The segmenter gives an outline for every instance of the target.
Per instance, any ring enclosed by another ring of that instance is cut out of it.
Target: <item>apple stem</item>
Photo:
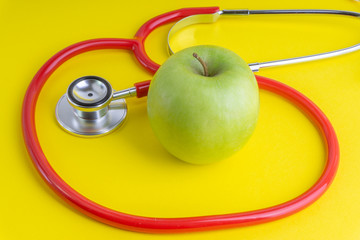
[[[193,57],[195,57],[201,64],[204,70],[204,76],[208,77],[209,76],[208,74],[208,70],[207,66],[201,57],[199,57],[197,53],[193,53]]]

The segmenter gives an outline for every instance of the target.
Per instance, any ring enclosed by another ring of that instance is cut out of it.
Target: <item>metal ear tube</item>
[[[175,33],[188,26],[196,24],[207,24],[216,22],[222,16],[239,16],[262,15],[330,15],[334,15],[351,17],[360,18],[360,13],[351,11],[318,9],[292,9],[270,10],[259,10],[237,9],[228,10],[224,9],[225,10],[220,10],[214,13],[198,14],[189,16],[180,20],[174,24],[168,33],[167,39],[168,51],[170,55],[175,54],[171,46],[171,39],[174,37]],[[339,56],[360,50],[360,43],[359,43],[352,46],[332,51],[310,55],[277,60],[265,62],[257,62],[249,64],[250,69],[254,72],[258,72],[259,70],[264,68],[281,66],[286,65],[306,62],[324,59]]]

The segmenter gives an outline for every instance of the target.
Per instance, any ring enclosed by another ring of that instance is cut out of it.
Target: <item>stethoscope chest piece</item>
[[[127,108],[125,100],[124,98],[116,99],[113,96],[113,90],[109,82],[102,78],[95,76],[86,76],[77,79],[71,83],[66,92],[59,100],[56,107],[56,118],[61,127],[68,132],[76,135],[89,137],[103,135],[111,132],[121,125],[125,120],[127,113]]]

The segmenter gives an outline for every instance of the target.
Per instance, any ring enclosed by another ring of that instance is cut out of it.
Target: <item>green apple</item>
[[[170,57],[159,69],[151,82],[148,94],[147,106],[148,116],[152,129],[163,146],[176,157],[184,161],[195,164],[205,164],[229,157],[241,148],[249,138],[253,132],[257,122],[259,110],[259,95],[258,86],[254,75],[245,61],[235,53],[225,48],[214,46],[195,46],[181,51]]]

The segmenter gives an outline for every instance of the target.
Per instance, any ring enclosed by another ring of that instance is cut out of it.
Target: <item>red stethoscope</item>
[[[120,212],[107,208],[88,199],[69,186],[55,171],[45,157],[38,139],[35,124],[35,111],[38,97],[43,86],[52,73],[62,64],[69,59],[79,54],[89,51],[101,49],[125,49],[133,51],[140,64],[153,74],[160,66],[149,58],[144,49],[144,42],[149,34],[156,28],[162,25],[194,15],[219,13],[219,7],[209,7],[207,8],[187,8],[165,13],[146,22],[138,31],[133,39],[104,38],[84,41],[70,46],[57,53],[45,63],[37,73],[31,82],[26,93],[23,104],[22,119],[23,134],[28,152],[36,168],[46,183],[62,198],[68,203],[86,215],[99,221],[120,228],[133,231],[156,233],[165,233],[195,231],[244,226],[252,225],[271,221],[288,216],[305,208],[319,198],[327,189],[335,176],[339,161],[339,147],[335,131],[326,116],[317,106],[301,93],[286,85],[268,78],[256,76],[260,88],[273,92],[289,100],[307,114],[307,115],[320,130],[323,136],[327,152],[327,162],[322,174],[316,183],[308,190],[299,196],[291,200],[272,207],[252,211],[237,213],[218,215],[178,218],[159,218],[138,216]],[[141,84],[135,84],[137,98],[146,95],[150,80]]]

